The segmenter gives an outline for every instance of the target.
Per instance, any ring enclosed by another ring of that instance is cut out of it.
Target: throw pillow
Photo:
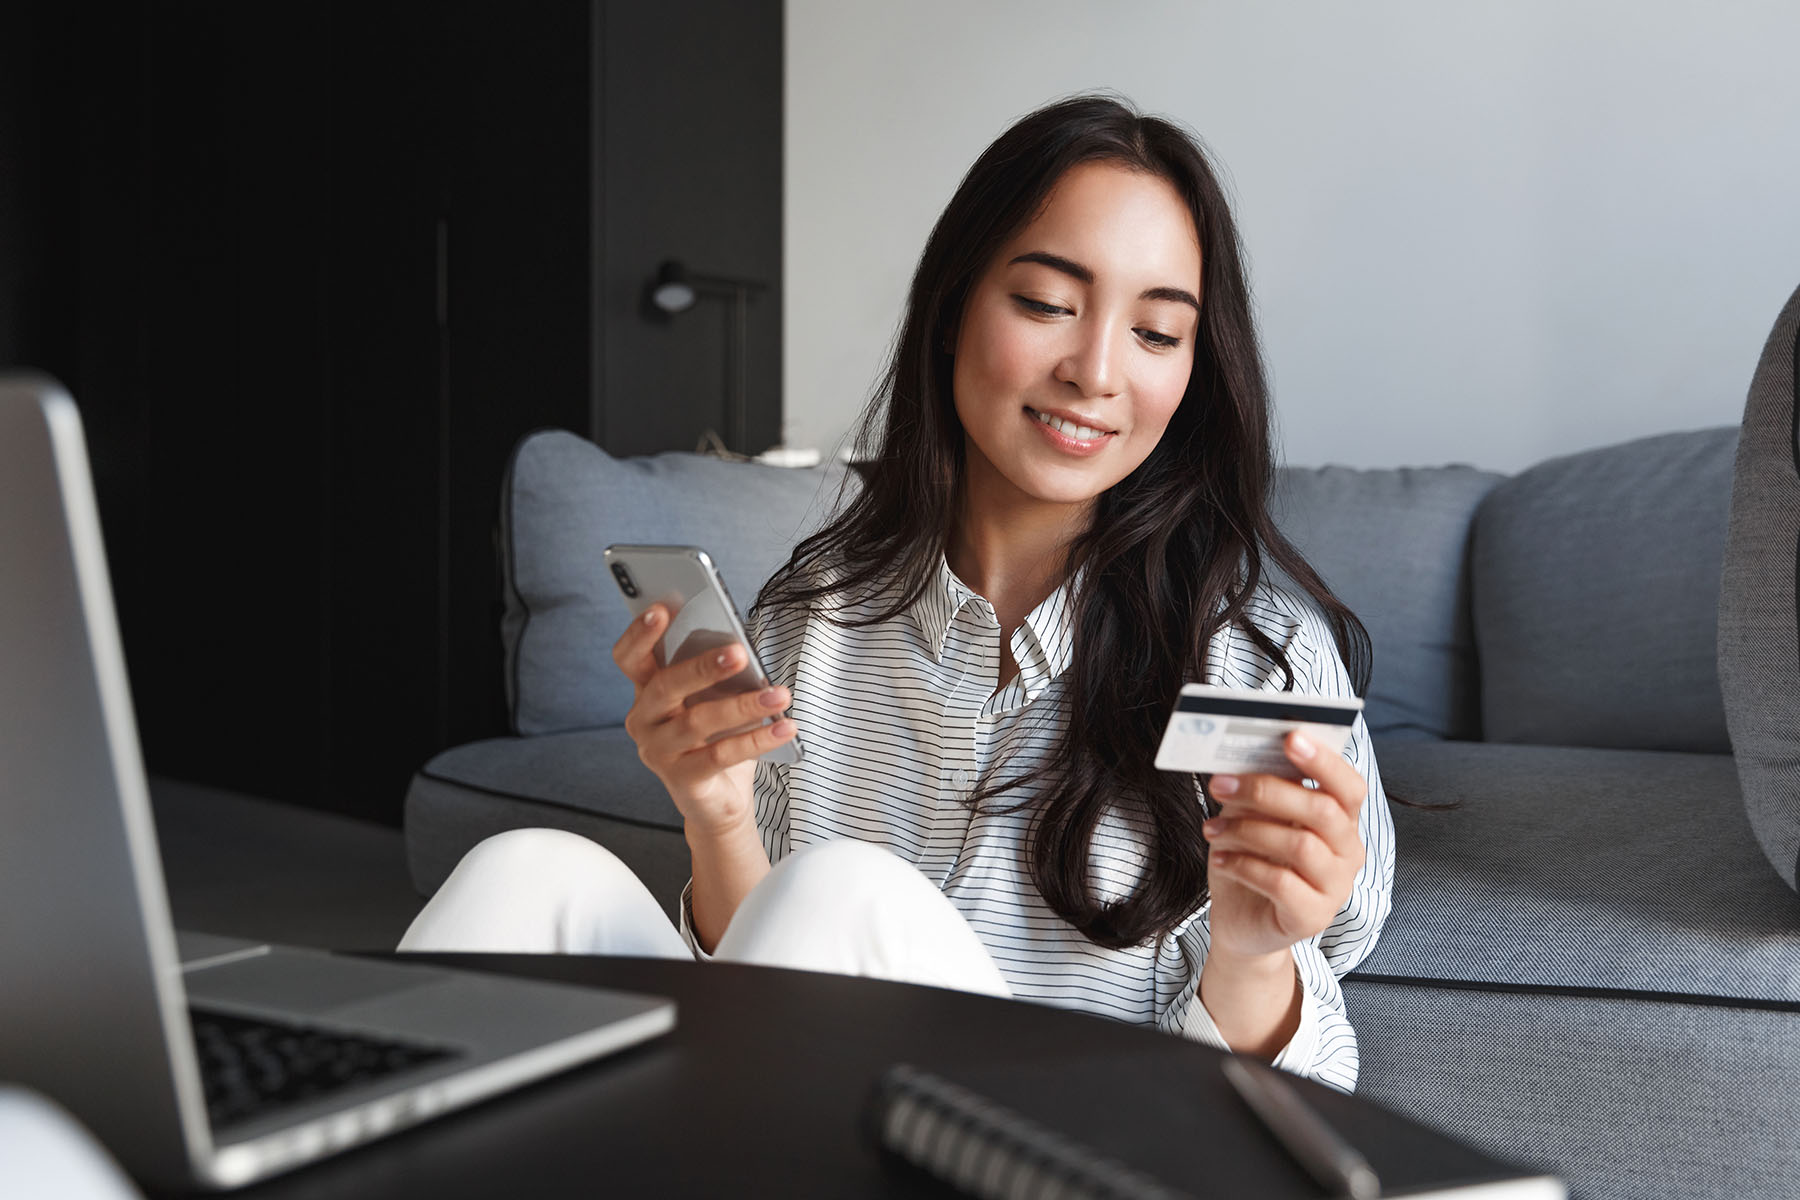
[[[602,560],[603,549],[613,543],[698,545],[712,555],[741,610],[747,610],[768,578],[831,508],[846,470],[841,466],[795,469],[731,462],[682,452],[616,460],[595,444],[568,432],[552,430],[527,435],[516,448],[503,485],[501,524],[505,609],[502,624],[509,709],[516,733],[532,735],[620,725],[631,704],[634,689],[612,660],[611,651],[631,616]]]
[[[1730,427],[1650,437],[1546,461],[1517,474],[1490,493],[1476,516],[1473,551],[1473,613],[1482,680],[1482,722],[1487,741],[1611,748],[1723,753],[1730,751],[1717,668],[1717,608],[1737,431]]]
[[[1369,631],[1374,663],[1364,715],[1369,729],[1375,734],[1443,739],[1480,738],[1478,676],[1469,613],[1468,549],[1472,520],[1479,503],[1505,476],[1465,466],[1360,470],[1334,466],[1310,469],[1286,467],[1279,472],[1271,506],[1277,525]],[[1278,576],[1277,581],[1293,590],[1292,582]]]
[[[1800,437],[1796,424],[1796,389],[1800,368],[1800,290],[1796,290],[1783,309],[1768,339],[1749,390],[1735,469],[1718,620],[1718,665],[1730,735],[1747,814],[1763,850],[1787,885],[1796,887],[1800,853],[1800,628],[1797,624],[1796,582],[1800,569]]]

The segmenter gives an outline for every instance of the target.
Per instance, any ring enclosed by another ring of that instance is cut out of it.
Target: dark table
[[[1223,1088],[1217,1051],[1179,1037],[1045,1006],[867,979],[719,963],[566,956],[431,955],[416,958],[464,967],[672,996],[678,1003],[677,1027],[665,1037],[246,1190],[241,1195],[260,1198],[578,1196],[943,1196],[943,1188],[919,1174],[883,1161],[860,1131],[858,1116],[878,1076],[895,1061],[940,1069],[1046,1059],[1059,1054],[1152,1053],[1186,1065],[1205,1086]],[[1347,1133],[1380,1130],[1389,1143],[1403,1120],[1374,1106],[1301,1081],[1302,1088]],[[1223,1159],[1236,1139],[1264,1136],[1221,1092],[1222,1119],[1195,1135],[1219,1137]]]

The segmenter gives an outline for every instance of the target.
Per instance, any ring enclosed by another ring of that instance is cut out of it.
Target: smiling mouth
[[[1056,417],[1043,414],[1027,406],[1025,410],[1035,420],[1079,441],[1094,441],[1109,435],[1112,431],[1085,426]]]

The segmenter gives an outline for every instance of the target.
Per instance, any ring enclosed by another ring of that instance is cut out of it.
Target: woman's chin
[[[1032,501],[1048,506],[1079,506],[1089,504],[1105,491],[1108,483],[1092,473],[1063,470],[1024,472],[1011,480],[1016,490]]]
[[[1080,506],[1089,504],[1116,481],[1100,462],[1093,459],[1079,460],[1059,455],[1048,457],[1041,446],[1029,445],[1008,447],[1008,453],[996,457],[983,454],[971,443],[970,480],[979,494],[996,483],[1003,492],[1013,492],[1014,502],[1021,500],[1046,506]]]

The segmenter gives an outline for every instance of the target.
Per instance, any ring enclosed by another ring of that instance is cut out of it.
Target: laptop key
[[[460,1056],[460,1052],[452,1048],[321,1029],[191,1007],[189,1013],[201,1069],[209,1118],[215,1130],[225,1129],[290,1104],[315,1099],[415,1067]]]

